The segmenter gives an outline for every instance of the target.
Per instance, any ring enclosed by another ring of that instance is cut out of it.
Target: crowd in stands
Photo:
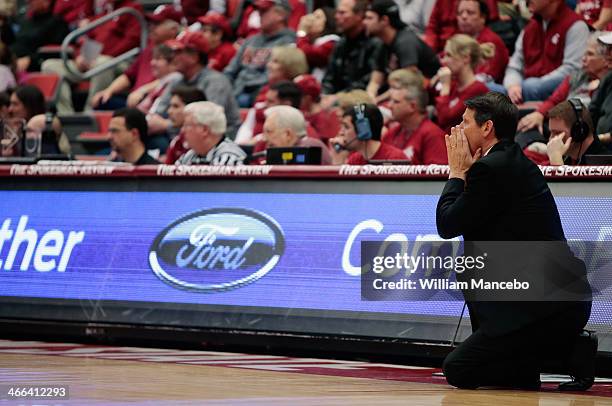
[[[540,165],[584,164],[584,155],[612,155],[612,0],[314,0],[177,0],[150,10],[136,0],[27,0],[21,10],[15,1],[5,1],[0,11],[0,118],[34,133],[52,127],[58,140],[55,152],[71,155],[71,143],[61,125],[66,116],[109,110],[113,113],[106,132],[107,146],[98,152],[108,160],[136,164],[233,165],[266,163],[267,151],[273,148],[321,148],[321,164],[403,163],[408,164],[447,164],[444,136],[462,121],[467,99],[493,91],[506,94],[521,112],[515,139],[529,158]],[[82,28],[124,7],[142,15],[148,35],[146,45],[134,58],[117,63],[86,80],[81,75],[141,45],[141,19],[123,13],[88,31],[70,44],[68,61],[58,57],[58,47],[71,31]],[[40,72],[58,77],[57,92],[45,99],[43,89],[27,83]],[[3,147],[3,156],[12,152]]]

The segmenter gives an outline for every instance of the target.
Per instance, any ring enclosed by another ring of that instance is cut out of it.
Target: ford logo
[[[149,256],[150,267],[158,278],[176,288],[198,292],[213,292],[230,290],[253,282],[261,278],[274,268],[284,251],[284,237],[280,225],[273,219],[264,214],[251,210],[232,208],[216,208],[197,212],[184,217],[172,223],[157,236],[150,249]]]

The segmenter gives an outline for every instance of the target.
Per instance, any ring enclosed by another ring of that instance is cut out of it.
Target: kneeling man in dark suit
[[[467,101],[462,123],[451,130],[451,134],[446,136],[450,175],[438,203],[437,212],[437,226],[440,236],[447,239],[463,235],[466,245],[470,241],[566,241],[556,204],[544,177],[537,166],[524,156],[519,146],[513,142],[518,120],[518,110],[508,97],[499,93],[492,92]],[[593,384],[594,360],[597,349],[596,337],[583,331],[590,315],[592,300],[590,299],[558,302],[484,301],[467,301],[474,333],[445,358],[443,369],[448,382],[456,387],[472,389],[483,386],[496,386],[525,389],[538,389],[540,385],[540,371],[550,367],[573,376],[573,380],[560,385],[560,390],[586,390]],[[590,292],[584,267],[580,261],[585,288]]]

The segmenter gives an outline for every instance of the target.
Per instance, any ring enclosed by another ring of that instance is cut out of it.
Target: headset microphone
[[[347,147],[355,141],[359,139],[355,137],[350,141],[344,145],[342,145],[338,143],[334,143],[333,146],[334,150],[338,153],[342,151],[343,150],[347,150]]]

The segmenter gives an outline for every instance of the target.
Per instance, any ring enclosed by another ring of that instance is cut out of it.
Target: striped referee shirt
[[[204,156],[199,155],[192,149],[183,154],[175,163],[179,165],[229,165],[227,166],[243,165],[246,158],[246,153],[234,142],[228,138],[225,137]]]

